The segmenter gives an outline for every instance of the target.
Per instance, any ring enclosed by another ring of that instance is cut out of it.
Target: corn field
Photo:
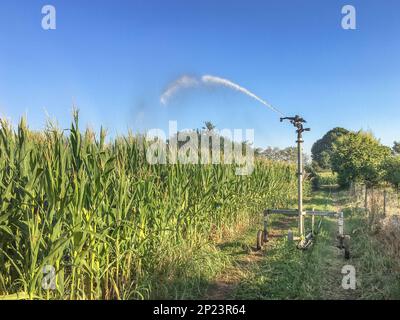
[[[287,164],[257,160],[254,172],[248,176],[236,176],[234,165],[149,165],[146,160],[144,145],[132,134],[106,142],[106,132],[102,129],[98,137],[90,130],[80,132],[78,117],[75,113],[70,130],[60,130],[52,126],[41,132],[30,131],[23,118],[15,130],[6,120],[1,120],[0,137],[0,298],[15,299],[145,299],[156,297],[161,287],[166,287],[173,277],[197,277],[188,269],[177,267],[187,260],[194,260],[197,267],[208,264],[198,252],[224,238],[225,232],[241,223],[255,220],[263,209],[288,205],[296,193],[295,168]],[[43,288],[44,272],[49,265],[54,268],[54,289]]]

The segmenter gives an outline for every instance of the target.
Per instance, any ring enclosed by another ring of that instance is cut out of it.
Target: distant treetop
[[[349,130],[339,127],[337,127],[327,132],[327,133],[320,139],[315,142],[311,150],[313,162],[317,164],[321,169],[331,169],[331,157],[333,150],[333,145],[336,140],[340,137],[349,133]]]

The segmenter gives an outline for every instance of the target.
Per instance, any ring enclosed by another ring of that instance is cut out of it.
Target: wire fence
[[[349,191],[349,195],[355,208],[363,209],[368,219],[370,231],[374,233],[388,251],[395,257],[400,258],[400,191],[392,188],[366,188],[366,186],[361,184],[352,184]]]
[[[365,209],[369,214],[373,214],[378,215],[384,217],[389,216],[400,215],[400,191],[392,188],[385,188],[381,187],[377,188],[368,188],[362,184],[357,184],[353,183],[349,191],[351,199],[355,202],[357,207]]]
[[[386,188],[382,187],[368,188],[362,184],[352,184],[350,188],[349,194],[356,208],[363,208],[368,219],[370,230],[380,234],[382,240],[387,246],[392,247],[391,251],[398,256],[400,256],[400,191],[389,187]]]

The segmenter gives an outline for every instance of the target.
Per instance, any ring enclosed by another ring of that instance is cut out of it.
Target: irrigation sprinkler
[[[269,216],[273,214],[283,215],[297,217],[298,221],[299,243],[297,244],[297,248],[302,249],[306,249],[310,248],[321,227],[323,218],[328,217],[337,218],[338,224],[338,231],[337,238],[339,242],[338,248],[344,249],[346,259],[350,258],[350,252],[349,248],[350,244],[350,236],[344,234],[344,216],[342,212],[315,211],[314,209],[311,211],[303,211],[303,185],[304,173],[303,150],[302,146],[304,142],[302,133],[310,131],[310,128],[304,128],[304,124],[308,122],[298,115],[297,115],[293,117],[286,117],[280,118],[281,123],[287,120],[296,128],[297,138],[296,142],[297,144],[298,165],[297,163],[298,187],[298,209],[268,209],[264,211],[264,229],[258,231],[257,238],[257,249],[261,251],[262,245],[268,241],[268,231],[269,227],[268,220]],[[305,232],[304,219],[307,215],[311,217],[312,226],[310,231]],[[320,217],[320,221],[316,229],[315,227],[315,217]],[[294,239],[291,231],[289,231],[288,237],[289,241]]]
[[[281,123],[285,120],[289,120],[291,124],[293,124],[296,128],[297,137],[298,161],[298,203],[299,225],[299,233],[301,238],[305,237],[304,236],[304,226],[303,203],[303,157],[302,144],[304,143],[303,136],[303,132],[310,131],[310,128],[304,128],[304,125],[307,121],[297,115],[294,117],[285,117],[280,119]]]

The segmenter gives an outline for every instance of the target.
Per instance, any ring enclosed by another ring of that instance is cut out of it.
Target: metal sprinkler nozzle
[[[299,133],[312,130],[309,128],[304,128],[304,123],[307,123],[307,121],[303,118],[298,115],[297,115],[293,117],[286,117],[280,118],[280,122],[282,122],[285,120],[289,120],[291,124],[292,124],[297,128]]]

